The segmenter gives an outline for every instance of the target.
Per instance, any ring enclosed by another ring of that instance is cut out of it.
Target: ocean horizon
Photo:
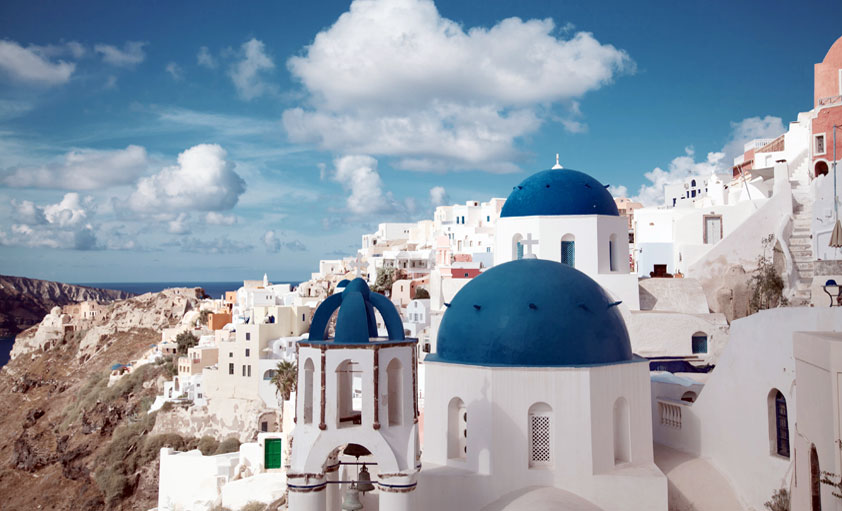
[[[223,297],[226,291],[235,291],[243,286],[243,281],[224,281],[220,282],[202,281],[189,282],[185,281],[145,282],[82,282],[73,284],[84,286],[103,289],[109,289],[123,291],[135,294],[142,294],[152,292],[159,292],[165,289],[180,287],[185,287],[190,288],[199,287],[203,288],[208,295],[215,299]],[[293,286],[300,284],[300,281],[279,281],[272,284],[289,284]]]

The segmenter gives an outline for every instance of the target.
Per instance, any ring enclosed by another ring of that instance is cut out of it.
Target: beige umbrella
[[[842,247],[842,223],[837,219],[834,227],[832,232],[829,244],[830,247]]]

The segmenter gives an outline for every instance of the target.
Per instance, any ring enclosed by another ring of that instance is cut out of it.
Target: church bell
[[[369,491],[373,491],[375,488],[371,481],[371,477],[367,468],[364,463],[359,473],[358,482],[357,487],[358,491],[364,493]]]
[[[346,491],[344,495],[343,500],[341,507],[342,511],[355,511],[363,509],[363,505],[361,503],[359,499],[359,494],[355,486],[350,486]]]

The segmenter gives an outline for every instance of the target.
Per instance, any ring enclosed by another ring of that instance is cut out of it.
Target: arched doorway
[[[815,163],[814,172],[814,176],[817,177],[823,175],[827,175],[829,170],[827,162],[820,160]]]

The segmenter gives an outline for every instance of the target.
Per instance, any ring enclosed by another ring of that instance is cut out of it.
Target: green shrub
[[[241,508],[240,511],[263,511],[266,509],[266,505],[262,503],[255,501],[251,501]]]
[[[416,289],[415,295],[415,299],[429,299],[430,297],[429,292],[424,288],[420,287]]]
[[[189,348],[195,346],[198,342],[199,339],[192,333],[186,330],[180,333],[176,336],[177,352],[182,355],[186,354]]]
[[[212,455],[216,452],[220,445],[220,444],[215,438],[208,436],[203,436],[198,442],[197,448],[201,451],[204,456]]]
[[[103,467],[95,471],[94,475],[94,479],[104,496],[106,502],[110,504],[116,502],[129,493],[130,488],[130,484],[126,475],[118,471],[113,471]]]
[[[219,445],[214,454],[223,454],[235,452],[239,451],[240,441],[235,437],[229,437],[222,441]]]
[[[764,507],[771,511],[790,511],[790,496],[787,489],[783,488],[774,491],[771,500],[764,503]]]

